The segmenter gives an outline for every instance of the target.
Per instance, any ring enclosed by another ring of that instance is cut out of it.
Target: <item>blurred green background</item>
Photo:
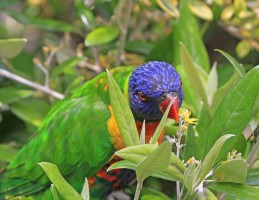
[[[225,57],[214,49],[219,49],[229,53],[248,71],[259,63],[259,4],[257,0],[203,0],[185,0],[180,2],[176,0],[144,0],[140,1],[126,0],[85,0],[1,0],[0,5],[0,67],[54,91],[67,95],[75,88],[105,70],[121,65],[137,65],[150,60],[159,60],[172,63],[183,77],[185,73],[181,65],[179,41],[184,43],[194,61],[204,72],[208,74],[212,66],[216,65],[217,79],[216,89],[226,84],[231,78],[235,70]],[[5,77],[0,76],[0,168],[4,168],[22,145],[32,137],[49,110],[58,99],[39,90],[36,90]],[[195,87],[184,77],[185,96],[184,106],[192,110],[194,116],[198,117],[202,109],[197,98],[193,98]]]

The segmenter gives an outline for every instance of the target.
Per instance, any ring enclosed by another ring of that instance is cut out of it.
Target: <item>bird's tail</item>
[[[3,174],[1,174],[0,177],[0,200],[4,200],[11,199],[18,196],[29,196],[33,194],[33,195],[40,192],[46,188],[48,186],[46,185],[40,185],[39,183],[35,183],[29,180],[27,180],[19,178],[8,178]],[[37,198],[32,198],[35,199]]]

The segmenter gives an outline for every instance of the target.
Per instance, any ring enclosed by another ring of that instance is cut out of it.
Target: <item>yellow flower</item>
[[[187,128],[189,124],[198,124],[197,121],[199,119],[194,118],[190,118],[191,113],[192,112],[187,109],[185,109],[181,112],[179,112],[180,120],[183,121],[183,128]]]

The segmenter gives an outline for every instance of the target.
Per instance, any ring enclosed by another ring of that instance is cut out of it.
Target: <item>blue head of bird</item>
[[[182,103],[183,97],[183,93],[181,80],[179,75],[172,65],[165,62],[152,61],[143,64],[136,68],[131,75],[129,81],[129,100],[131,109],[135,118],[140,121],[146,120],[148,122],[152,122],[161,120],[163,114],[169,105],[171,101],[173,101],[172,105],[169,111],[168,117],[174,119],[178,123],[178,110]]]

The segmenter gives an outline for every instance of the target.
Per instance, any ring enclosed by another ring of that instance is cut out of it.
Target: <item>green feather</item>
[[[50,162],[58,166],[61,173],[67,180],[71,184],[79,191],[82,189],[84,178],[92,176],[103,166],[107,163],[115,151],[107,128],[107,121],[111,116],[108,106],[110,102],[107,86],[107,77],[106,73],[102,73],[75,90],[72,95],[57,103],[49,113],[37,133],[36,137],[32,139],[29,143],[22,148],[15,158],[10,164],[0,178],[1,185],[0,190],[0,200],[7,194],[6,191],[9,187],[9,194],[16,195],[29,195],[49,187],[50,183],[43,171],[38,164],[40,162]],[[128,79],[134,68],[131,67],[114,68],[113,75],[122,90],[128,86]]]

